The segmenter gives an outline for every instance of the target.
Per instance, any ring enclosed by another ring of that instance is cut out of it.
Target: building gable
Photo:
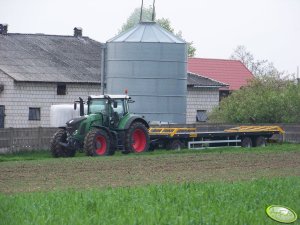
[[[248,80],[252,79],[254,76],[240,61],[236,60],[211,59],[200,58],[188,58],[188,70],[191,72],[196,73],[223,83],[229,84],[229,90],[238,90],[243,86],[247,85]]]

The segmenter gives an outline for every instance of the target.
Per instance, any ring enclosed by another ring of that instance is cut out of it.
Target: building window
[[[30,106],[29,111],[29,120],[38,120],[42,119],[40,117],[40,108],[31,108]]]
[[[4,105],[0,105],[0,128],[4,128],[4,124],[5,114],[5,106]]]
[[[205,110],[197,110],[196,121],[199,122],[206,122],[208,118],[207,115],[207,111]]]
[[[57,95],[66,95],[66,84],[57,84]]]
[[[219,93],[219,101],[220,101],[229,96],[230,95],[230,91],[228,90],[220,90]]]

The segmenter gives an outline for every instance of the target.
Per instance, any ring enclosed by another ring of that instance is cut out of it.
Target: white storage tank
[[[75,111],[74,108],[74,104],[59,104],[57,105],[51,105],[50,112],[50,127],[60,127],[65,126],[67,121],[71,120],[72,118],[79,117],[80,115],[79,104],[77,104],[77,107]],[[85,104],[85,115],[87,111],[87,106]]]

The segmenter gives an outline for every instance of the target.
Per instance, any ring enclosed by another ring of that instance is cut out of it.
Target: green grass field
[[[83,153],[77,154],[75,158],[57,159],[52,158],[48,152],[37,152],[0,155],[0,224],[19,224],[53,224],[57,225],[74,224],[150,224],[196,224],[219,225],[226,224],[230,225],[251,224],[280,224],[267,217],[265,210],[267,206],[275,204],[284,205],[293,209],[300,216],[300,145],[294,144],[284,144],[282,145],[271,145],[265,148],[244,149],[240,148],[223,148],[191,151],[187,150],[179,151],[157,151],[144,154],[131,154],[127,155],[117,154],[111,157],[86,157]],[[292,224],[300,224],[299,220]]]
[[[296,212],[300,212],[300,177],[290,177],[288,178],[274,179],[266,180],[266,179],[243,182],[226,183],[222,182],[210,183],[191,183],[156,185],[137,187],[110,188],[95,190],[86,190],[76,191],[72,190],[64,191],[19,194],[6,196],[0,194],[0,212],[1,224],[26,224],[30,225],[35,224],[114,224],[200,224],[214,225],[225,224],[231,225],[250,224],[279,224],[266,217],[265,208],[272,204],[281,204],[293,208]]]
[[[265,147],[247,149],[247,148],[222,147],[218,148],[214,148],[198,150],[190,150],[186,149],[178,151],[156,150],[152,152],[143,153],[143,156],[163,155],[176,154],[188,154],[195,153],[199,154],[204,153],[240,153],[251,152],[256,153],[279,152],[300,151],[300,144],[283,143],[285,144],[271,144]],[[4,154],[0,154],[0,162],[13,161],[36,160],[53,159],[49,151],[35,151],[27,152],[29,151],[24,152],[20,152]],[[116,152],[116,153],[113,157],[124,157],[120,152]],[[86,157],[84,153],[76,153],[76,157]],[[130,154],[125,157],[138,157],[140,155],[134,154]]]

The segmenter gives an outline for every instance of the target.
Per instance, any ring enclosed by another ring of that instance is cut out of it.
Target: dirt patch
[[[0,192],[7,193],[60,190],[70,188],[86,188],[109,187],[140,185],[159,183],[172,183],[190,181],[200,182],[207,181],[254,179],[264,177],[300,176],[300,152],[282,152],[280,153],[256,153],[196,154],[178,154],[146,156],[140,155],[136,157],[116,157],[92,158],[90,157],[78,158],[42,160],[17,162],[6,162],[0,164]]]

